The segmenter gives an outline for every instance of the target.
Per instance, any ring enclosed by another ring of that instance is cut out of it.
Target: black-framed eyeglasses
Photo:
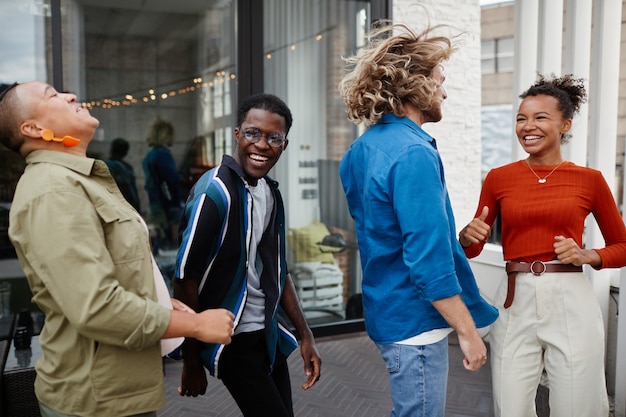
[[[269,145],[274,148],[278,148],[283,146],[287,140],[284,134],[280,132],[272,132],[267,134],[263,134],[258,128],[247,128],[242,131],[244,137],[248,142],[252,143],[256,143],[260,141],[263,136],[265,136]]]
[[[12,84],[7,86],[8,85],[2,85],[2,87],[0,87],[0,102],[1,102],[9,91],[16,87],[16,86],[20,83],[16,82]]]

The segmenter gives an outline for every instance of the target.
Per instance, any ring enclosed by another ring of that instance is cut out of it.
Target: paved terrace
[[[317,338],[317,346],[322,359],[322,375],[320,381],[308,391],[303,391],[300,386],[304,379],[301,357],[297,351],[289,357],[295,413],[296,417],[388,417],[392,408],[387,375],[384,364],[376,347],[363,332],[350,335]],[[493,417],[490,368],[488,364],[475,373],[465,371],[461,364],[462,356],[455,337],[450,335],[450,370],[448,386],[446,417]],[[220,381],[210,377],[206,395],[199,397],[180,397],[177,392],[182,365],[180,361],[166,360],[165,373],[168,405],[158,413],[158,417],[237,417],[241,416],[239,410]]]

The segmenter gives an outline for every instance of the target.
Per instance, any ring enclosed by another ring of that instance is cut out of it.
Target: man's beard
[[[431,104],[430,108],[422,111],[425,120],[424,123],[432,122],[433,123],[439,122],[442,118],[441,102],[436,101]]]

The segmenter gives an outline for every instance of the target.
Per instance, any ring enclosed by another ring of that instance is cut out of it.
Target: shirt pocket
[[[104,232],[106,244],[111,257],[116,265],[122,264],[139,260],[144,258],[146,254],[146,248],[149,248],[149,244],[146,231],[138,218],[136,213],[113,206],[105,204],[96,206],[96,210],[100,218]]]

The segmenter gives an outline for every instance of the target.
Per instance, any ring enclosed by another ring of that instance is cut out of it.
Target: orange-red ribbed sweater
[[[602,259],[602,268],[626,266],[626,228],[617,207],[613,196],[600,171],[566,162],[548,176],[545,183],[541,184],[525,162],[522,160],[490,170],[483,184],[480,199],[475,217],[478,217],[485,205],[489,207],[489,214],[485,222],[492,226],[497,215],[501,215],[503,256],[505,260],[531,262],[537,260],[548,261],[556,258],[553,246],[555,236],[560,235],[573,238],[581,248],[585,220],[589,213],[593,213],[605,240],[605,248],[595,248]],[[469,259],[476,256],[482,251],[484,244],[473,244],[464,250]],[[545,178],[555,167],[553,166],[532,166],[538,177]]]

